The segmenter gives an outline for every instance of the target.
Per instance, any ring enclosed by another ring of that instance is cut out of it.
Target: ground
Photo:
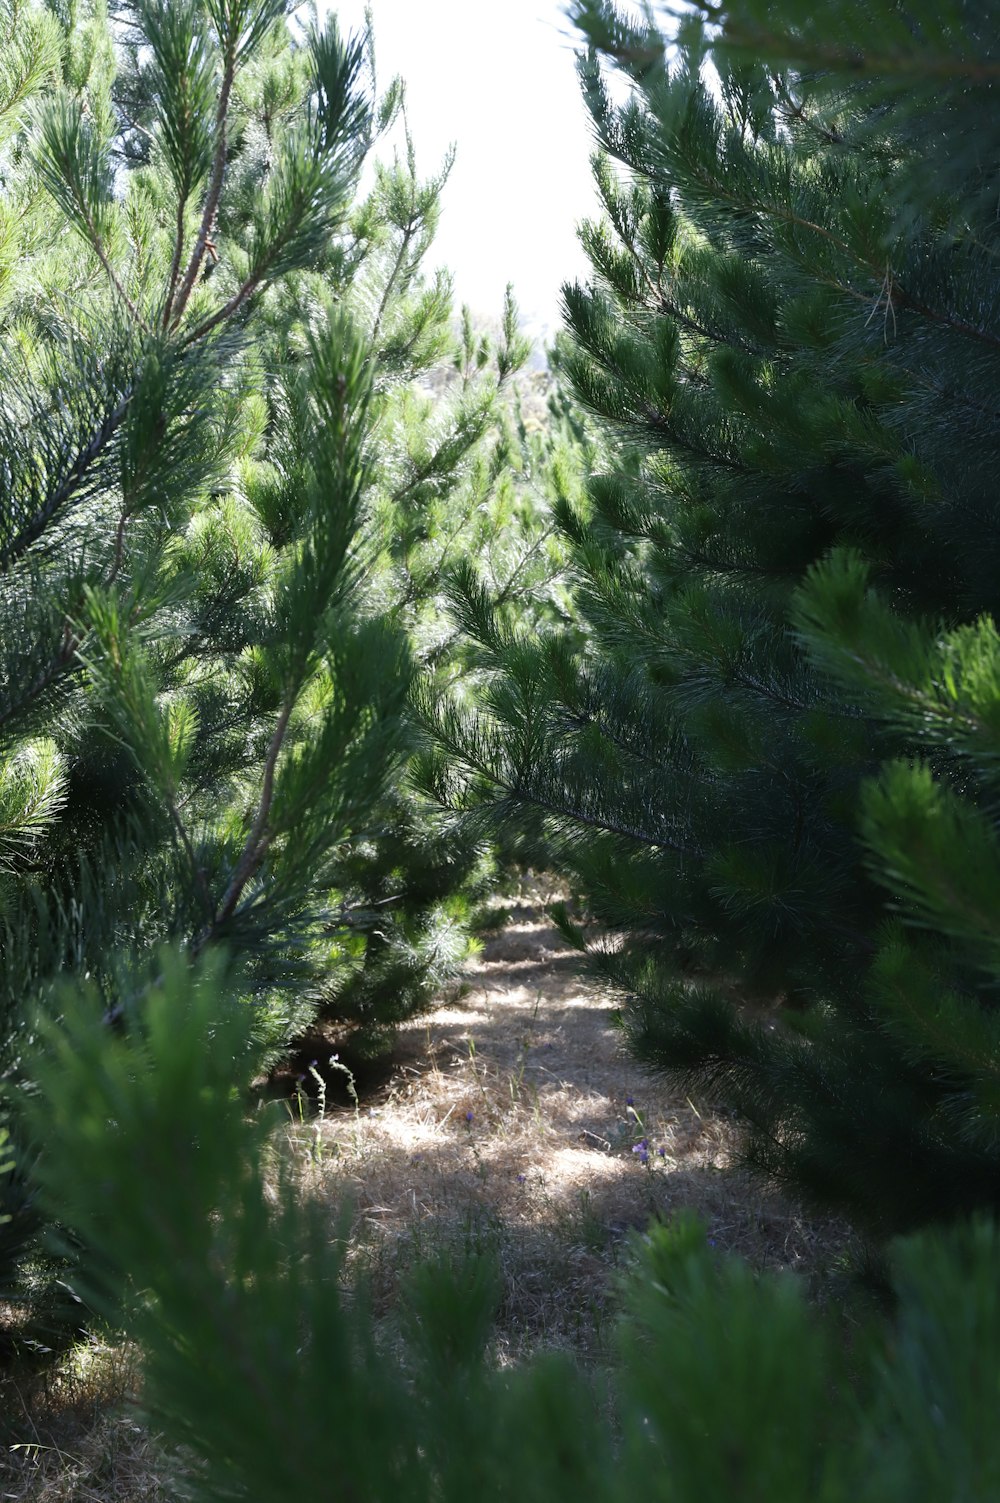
[[[579,956],[547,921],[537,895],[510,904],[511,916],[467,966],[460,988],[430,1013],[402,1028],[390,1077],[350,1107],[305,1096],[270,1105],[282,1125],[274,1141],[301,1167],[304,1189],[330,1205],[333,1234],[342,1235],[346,1207],[354,1266],[372,1282],[376,1313],[391,1327],[397,1282],[417,1257],[450,1249],[487,1252],[499,1262],[504,1286],[494,1350],[499,1363],[515,1361],[542,1346],[572,1347],[585,1361],[612,1360],[616,1279],[630,1258],[630,1239],[654,1218],[693,1207],[716,1246],[737,1251],[759,1267],[794,1267],[815,1276],[839,1259],[845,1235],[834,1223],[813,1221],[731,1168],[732,1128],[723,1116],[701,1109],[629,1057],[615,1023],[615,1002],[584,979]],[[135,1352],[96,1344],[80,1349],[41,1389],[13,1385],[2,1395],[8,1418],[20,1414],[19,1447],[0,1459],[0,1498],[53,1503],[133,1503],[171,1498],[164,1458],[129,1408],[140,1378]],[[330,1075],[328,1060],[317,1056],[317,1071]]]
[[[501,1353],[515,1357],[541,1343],[588,1349],[603,1346],[616,1269],[628,1258],[628,1234],[682,1207],[696,1209],[716,1245],[737,1250],[758,1266],[815,1266],[838,1248],[837,1229],[808,1219],[731,1168],[732,1131],[725,1117],[697,1109],[674,1085],[651,1074],[628,1055],[615,1022],[615,1002],[584,979],[580,956],[564,942],[539,908],[526,901],[513,906],[511,920],[467,967],[462,995],[401,1030],[395,1073],[387,1085],[355,1112],[337,1111],[292,1135],[312,1153],[311,1187],[337,1207],[351,1203],[354,1255],[368,1270],[383,1308],[390,1306],[397,1276],[420,1254],[446,1245],[488,1247],[498,1255],[505,1278],[499,1342]]]

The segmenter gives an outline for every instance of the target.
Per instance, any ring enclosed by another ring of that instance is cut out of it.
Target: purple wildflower
[[[474,1119],[474,1113],[472,1110],[468,1110],[465,1115],[465,1119],[467,1123],[471,1124]]]

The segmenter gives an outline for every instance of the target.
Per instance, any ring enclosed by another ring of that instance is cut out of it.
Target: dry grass
[[[306,1182],[340,1214],[345,1201],[352,1206],[351,1255],[372,1279],[377,1309],[390,1312],[399,1280],[417,1256],[448,1248],[488,1248],[499,1258],[504,1281],[499,1354],[515,1359],[538,1345],[572,1346],[588,1358],[603,1351],[615,1281],[629,1231],[685,1207],[698,1211],[716,1245],[739,1252],[758,1267],[799,1267],[815,1274],[840,1254],[845,1234],[833,1223],[816,1224],[730,1167],[731,1131],[724,1118],[704,1114],[625,1054],[611,1004],[582,979],[578,956],[529,903],[521,903],[511,923],[466,970],[466,993],[402,1030],[393,1079],[359,1109],[328,1112],[321,1124],[291,1128],[291,1139],[311,1160]],[[648,1144],[648,1161],[632,1150],[643,1140]]]
[[[724,1118],[701,1113],[625,1054],[610,1003],[582,979],[577,955],[527,901],[514,905],[513,923],[490,939],[466,972],[464,994],[402,1029],[392,1075],[356,1109],[329,1108],[321,1119],[290,1122],[283,1138],[301,1166],[304,1189],[330,1203],[332,1228],[341,1233],[345,1205],[350,1207],[350,1258],[371,1283],[377,1313],[391,1334],[398,1285],[417,1257],[448,1251],[487,1250],[497,1259],[504,1281],[495,1352],[499,1362],[517,1361],[540,1347],[568,1347],[590,1362],[607,1356],[617,1270],[627,1254],[629,1232],[684,1207],[698,1211],[717,1246],[739,1252],[758,1267],[796,1267],[818,1275],[842,1253],[846,1236],[835,1223],[813,1223],[730,1168],[731,1132]],[[49,1503],[145,1503],[176,1496],[162,1452],[131,1416],[139,1376],[134,1352],[93,1346],[80,1350],[42,1385],[0,1388],[5,1427],[21,1444],[0,1458],[0,1498]],[[648,1162],[632,1150],[642,1139],[648,1144]]]
[[[54,1370],[39,1376],[6,1377],[0,1384],[0,1404],[4,1437],[11,1437],[0,1452],[0,1499],[37,1503],[164,1503],[175,1498],[161,1450],[131,1413],[140,1378],[137,1352],[127,1345],[105,1346],[96,1342],[80,1346]]]

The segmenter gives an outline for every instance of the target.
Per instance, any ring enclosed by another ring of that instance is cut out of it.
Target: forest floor
[[[616,1273],[628,1261],[629,1234],[684,1207],[698,1213],[714,1246],[739,1252],[756,1267],[796,1267],[819,1277],[844,1248],[839,1226],[809,1218],[732,1167],[733,1130],[725,1116],[697,1109],[680,1090],[631,1059],[615,1019],[616,1004],[582,974],[581,955],[564,942],[535,897],[507,904],[510,917],[466,967],[460,994],[400,1029],[392,1077],[354,1111],[337,1110],[289,1133],[309,1162],[305,1179],[338,1216],[349,1205],[351,1255],[372,1284],[376,1310],[390,1311],[399,1280],[419,1257],[444,1250],[487,1250],[498,1259],[504,1281],[496,1350],[501,1361],[518,1359],[540,1346],[571,1347],[589,1359],[603,1355],[614,1310]]]
[[[326,1104],[322,1116],[283,1106],[287,1124],[279,1136],[300,1165],[305,1189],[330,1205],[332,1234],[343,1236],[346,1214],[352,1263],[370,1281],[376,1313],[391,1321],[396,1291],[415,1259],[444,1252],[489,1252],[500,1266],[503,1290],[494,1353],[500,1363],[517,1361],[541,1347],[569,1347],[587,1361],[612,1360],[617,1275],[628,1262],[630,1234],[685,1207],[698,1212],[714,1245],[740,1253],[758,1268],[798,1268],[818,1282],[844,1255],[846,1236],[837,1223],[812,1220],[732,1167],[732,1128],[724,1116],[697,1109],[682,1093],[629,1058],[615,1022],[615,1004],[582,976],[579,957],[548,922],[536,895],[509,903],[510,917],[466,967],[461,988],[401,1030],[390,1075],[351,1108]],[[9,1389],[3,1398],[23,1409],[23,1442],[0,1459],[0,1498],[53,1503],[137,1503],[169,1498],[164,1459],[129,1407],[141,1377],[134,1352],[95,1344],[78,1352],[39,1390]]]

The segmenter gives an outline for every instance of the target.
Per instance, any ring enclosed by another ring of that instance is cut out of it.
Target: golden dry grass
[[[836,1224],[814,1222],[731,1167],[732,1132],[724,1117],[700,1112],[674,1088],[629,1058],[613,1019],[614,1004],[583,979],[578,956],[529,902],[516,905],[513,920],[466,969],[465,994],[402,1029],[393,1078],[357,1111],[330,1111],[321,1123],[291,1128],[291,1139],[311,1163],[306,1182],[339,1213],[346,1201],[352,1206],[351,1254],[373,1281],[377,1309],[390,1310],[399,1278],[420,1254],[447,1248],[489,1247],[500,1260],[504,1283],[499,1342],[500,1354],[516,1357],[538,1345],[571,1345],[587,1356],[602,1350],[615,1279],[629,1232],[685,1207],[700,1213],[715,1244],[741,1253],[758,1267],[791,1266],[818,1272],[842,1251],[844,1234]],[[646,1163],[634,1149],[642,1140],[648,1145]]]
[[[166,1503],[175,1497],[161,1450],[132,1412],[140,1378],[138,1354],[128,1345],[107,1346],[96,1342],[81,1345],[55,1369],[40,1375],[7,1376],[0,1384],[3,1434],[14,1437],[0,1452],[0,1499],[29,1503]]]

